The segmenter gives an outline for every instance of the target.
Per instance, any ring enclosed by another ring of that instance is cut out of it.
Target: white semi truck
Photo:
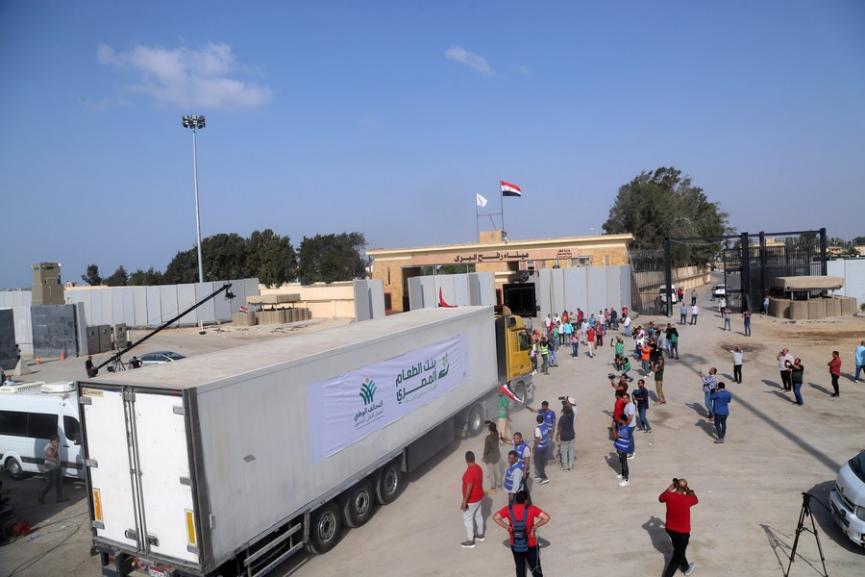
[[[164,365],[111,374],[78,383],[94,551],[100,555],[103,575],[124,577],[134,570],[157,576],[264,575],[300,550],[323,553],[336,544],[344,527],[359,527],[371,517],[377,504],[386,505],[398,497],[409,473],[464,432],[477,434],[496,406],[498,384],[505,381],[523,398],[531,394],[530,340],[522,319],[486,306],[420,310],[316,333],[257,343]]]

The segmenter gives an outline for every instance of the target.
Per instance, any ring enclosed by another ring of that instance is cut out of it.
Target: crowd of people
[[[683,325],[695,325],[700,312],[694,296],[690,305],[681,303],[679,324],[635,323],[629,310],[604,309],[587,315],[580,309],[549,315],[531,333],[533,374],[547,374],[559,365],[560,348],[572,359],[584,357],[592,361],[602,354],[605,338],[611,351],[609,359],[615,370],[607,375],[614,395],[609,432],[612,448],[610,466],[617,470],[618,487],[625,488],[631,485],[631,461],[636,458],[637,433],[651,434],[653,430],[649,417],[650,407],[667,404],[663,386],[666,361],[679,359],[680,330]],[[542,576],[539,542],[536,531],[550,520],[550,515],[532,503],[532,489],[551,483],[547,468],[554,461],[562,472],[572,471],[576,464],[575,433],[576,399],[571,396],[560,396],[561,409],[558,415],[545,399],[537,410],[525,404],[528,410],[536,413],[530,439],[524,438],[521,432],[510,433],[510,409],[514,401],[507,394],[501,394],[497,421],[488,423],[489,431],[484,443],[483,462],[485,473],[479,467],[473,468],[474,454],[465,455],[469,468],[463,480],[463,506],[466,535],[462,547],[471,548],[485,538],[483,522],[474,503],[485,494],[475,489],[485,482],[489,493],[504,491],[508,505],[495,512],[494,522],[508,530],[518,577],[531,573],[535,577]],[[658,499],[667,506],[666,529],[673,547],[673,554],[665,568],[664,577],[670,577],[680,570],[689,576],[696,566],[688,562],[686,553],[690,532],[689,510],[699,501],[684,479],[675,479]],[[712,424],[714,443],[725,444],[733,394],[719,377],[717,367],[698,371],[703,394],[703,407],[699,409]],[[801,360],[785,348],[777,354],[782,389],[792,394],[792,402],[803,406],[802,389],[804,366]],[[745,352],[740,344],[727,349],[732,357],[732,383],[742,384]],[[835,398],[840,394],[838,382],[842,370],[839,351],[833,351],[828,367]],[[725,331],[732,331],[732,310],[726,301],[720,301],[717,308]],[[856,348],[856,381],[865,369],[865,340]],[[743,336],[751,336],[751,313],[746,309],[742,314]],[[654,379],[654,392],[649,390],[650,379]]]

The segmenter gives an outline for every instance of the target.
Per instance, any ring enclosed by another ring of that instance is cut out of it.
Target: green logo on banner
[[[376,386],[375,382],[370,380],[371,379],[366,378],[361,386],[359,395],[362,399],[364,404],[367,405],[373,403],[376,390]]]

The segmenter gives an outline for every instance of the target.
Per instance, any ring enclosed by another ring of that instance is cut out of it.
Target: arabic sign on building
[[[309,384],[306,389],[309,414],[314,416],[310,421],[311,456],[314,462],[319,462],[439,397],[464,382],[468,369],[467,336],[460,335],[342,375],[326,381]]]
[[[455,263],[456,264],[469,264],[509,262],[522,262],[532,260],[543,260],[586,258],[583,253],[574,248],[528,248],[518,250],[467,252],[442,252],[434,254],[419,254],[411,256],[411,265],[426,265]]]

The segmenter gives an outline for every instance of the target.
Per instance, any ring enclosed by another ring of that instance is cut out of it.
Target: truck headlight
[[[860,506],[856,506],[855,509],[855,514],[860,520],[865,521],[865,507]]]

